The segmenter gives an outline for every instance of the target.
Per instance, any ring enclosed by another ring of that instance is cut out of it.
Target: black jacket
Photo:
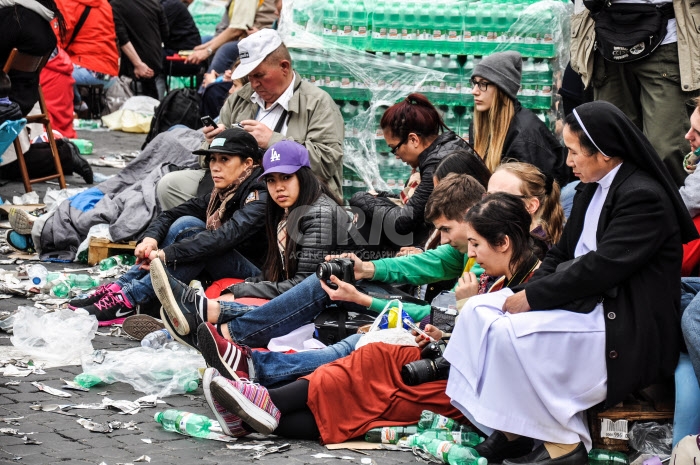
[[[260,239],[264,234],[266,203],[268,194],[265,184],[256,180],[263,170],[260,166],[244,181],[228,204],[221,221],[223,225],[215,230],[206,230],[163,248],[168,265],[175,267],[179,263],[198,261],[214,256],[231,249],[235,249],[260,269],[266,253],[266,241]],[[150,237],[160,242],[165,238],[171,225],[179,218],[186,216],[193,216],[206,222],[206,214],[210,193],[203,196],[193,198],[174,208],[163,212],[153,220],[141,238]]]
[[[608,376],[606,406],[612,406],[622,401],[626,395],[673,374],[678,360],[682,339],[680,328],[680,277],[682,249],[679,221],[670,198],[659,182],[630,162],[624,162],[614,179],[604,203],[597,230],[597,250],[586,254],[564,271],[555,273],[556,265],[574,258],[574,251],[583,230],[586,211],[598,184],[580,184],[577,188],[572,211],[560,240],[548,253],[542,264],[525,287],[527,299],[532,309],[558,309],[574,300],[592,296],[601,297],[617,286],[615,297],[604,297],[607,372]]]
[[[523,162],[529,163],[539,168],[544,174],[549,174],[557,180],[561,186],[567,184],[569,179],[571,170],[566,166],[566,154],[565,150],[547,126],[530,110],[522,107],[519,102],[515,100],[515,113],[510,125],[504,142],[502,160],[510,158]]]
[[[42,56],[51,52],[56,46],[57,40],[49,21],[35,12],[19,5],[0,8],[0,66],[4,65],[12,49],[17,48],[21,52],[36,56]],[[11,71],[9,75],[12,85],[9,99],[19,105],[23,115],[27,115],[39,98],[38,89],[40,72],[31,73],[15,71]]]
[[[162,54],[162,43],[168,40],[169,35],[168,22],[159,0],[110,0],[114,15],[115,29],[120,47],[131,42],[140,59],[153,70],[156,75],[161,72],[163,59]],[[120,64],[120,75],[134,76],[133,63],[123,55]]]
[[[287,225],[287,232],[290,237],[295,239],[297,243],[297,269],[295,274],[288,279],[278,282],[264,281],[262,276],[247,279],[246,282],[231,286],[227,289],[237,297],[252,297],[272,299],[287,291],[315,272],[319,263],[323,262],[326,255],[342,253],[352,248],[354,231],[351,219],[347,212],[326,195],[322,194],[310,207],[298,207],[290,213]],[[277,247],[277,244],[269,244],[269,247]]]
[[[478,157],[470,145],[451,131],[447,131],[436,138],[434,142],[419,155],[418,167],[421,177],[421,182],[407,203],[402,207],[397,205],[389,199],[386,193],[375,196],[366,192],[358,192],[350,199],[350,205],[359,208],[366,216],[365,224],[370,224],[393,225],[397,234],[405,237],[398,241],[393,238],[386,236],[386,229],[382,231],[382,243],[397,250],[401,247],[414,245],[422,247],[430,234],[431,226],[425,223],[424,214],[425,206],[429,197],[433,190],[433,174],[437,166],[447,153],[457,150],[468,150]],[[381,222],[374,218],[382,218]]]

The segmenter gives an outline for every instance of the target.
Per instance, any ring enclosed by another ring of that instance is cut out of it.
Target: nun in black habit
[[[569,152],[566,163],[580,180],[571,214],[559,242],[550,250],[539,269],[523,288],[473,297],[463,309],[445,355],[452,365],[446,391],[456,406],[490,437],[476,449],[492,463],[505,459],[504,464],[578,465],[588,463],[586,451],[592,446],[584,411],[597,404],[616,405],[628,394],[674,373],[682,342],[680,331],[680,275],[683,244],[698,235],[670,176],[646,137],[618,108],[602,100],[577,107],[565,120],[564,139]],[[531,452],[532,438],[545,443]]]

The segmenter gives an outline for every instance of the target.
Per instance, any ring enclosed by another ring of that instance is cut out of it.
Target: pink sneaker
[[[244,422],[260,434],[272,434],[277,428],[281,414],[270,398],[268,390],[264,387],[246,380],[233,381],[220,376],[211,380],[210,387],[212,397],[228,412],[235,414]]]
[[[210,388],[212,380],[221,376],[216,368],[207,368],[204,373],[202,383],[205,398],[210,408],[214,414],[221,427],[224,434],[235,437],[242,437],[251,434],[244,429],[242,425],[243,421],[240,417],[228,411],[217,402],[212,396]]]
[[[116,292],[121,290],[121,287],[115,282],[103,284],[97,287],[93,293],[86,297],[82,298],[77,298],[73,299],[68,302],[68,308],[72,309],[83,308],[91,305],[98,301],[106,294],[110,292]]]

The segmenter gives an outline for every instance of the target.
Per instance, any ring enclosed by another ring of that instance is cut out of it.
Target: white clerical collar
[[[282,106],[285,110],[289,111],[289,103],[292,97],[294,92],[294,88],[295,78],[293,78],[292,81],[288,87],[276,101],[268,108],[266,108],[266,102],[255,91],[251,96],[251,101],[256,104],[264,111],[269,111],[273,109],[276,105]]]
[[[622,165],[622,163],[620,163],[609,172],[602,178],[597,183],[605,190],[609,189],[617,173]]]

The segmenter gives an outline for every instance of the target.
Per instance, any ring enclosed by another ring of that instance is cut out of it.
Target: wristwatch
[[[206,50],[210,57],[213,53],[213,49],[210,47],[209,46]]]

